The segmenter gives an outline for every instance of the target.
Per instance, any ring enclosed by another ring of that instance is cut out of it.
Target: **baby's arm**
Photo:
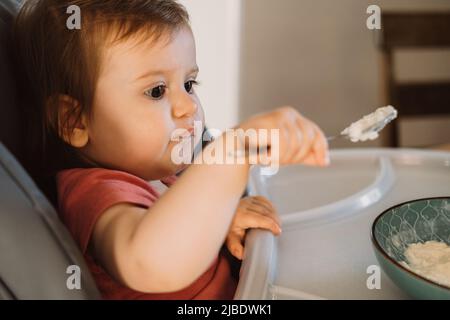
[[[95,226],[92,241],[93,254],[113,277],[132,289],[144,292],[169,292],[179,290],[187,286],[200,276],[212,264],[225,240],[235,210],[246,185],[249,165],[200,165],[191,165],[149,210],[127,204],[121,204],[111,207],[102,214]],[[214,142],[207,147],[213,147]]]
[[[96,224],[91,242],[91,249],[94,255],[110,274],[130,288],[144,292],[168,292],[180,290],[193,282],[212,264],[225,240],[234,213],[247,181],[249,169],[249,164],[218,165],[196,164],[190,166],[170,189],[148,210],[126,204],[116,205],[105,211]],[[280,128],[280,164],[307,162],[318,165],[325,165],[328,158],[326,140],[318,128],[291,108],[282,108],[270,113],[258,116],[241,125],[242,128]],[[224,135],[208,145],[202,153],[216,147]]]

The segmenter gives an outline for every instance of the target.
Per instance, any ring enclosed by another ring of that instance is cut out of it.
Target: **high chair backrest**
[[[22,157],[22,139],[19,115],[17,105],[14,71],[11,62],[11,43],[10,34],[11,24],[19,6],[19,0],[0,0],[0,7],[0,299],[100,299],[98,290],[81,253],[67,230],[59,219],[55,210],[17,160]]]
[[[11,63],[10,54],[10,29],[15,12],[17,12],[19,6],[18,1],[10,0],[0,1],[0,40],[1,44],[0,49],[0,106],[1,110],[0,121],[0,138],[2,142],[15,156],[20,158],[22,155],[22,136],[20,132],[20,121],[17,106],[16,92],[14,76],[14,71]]]

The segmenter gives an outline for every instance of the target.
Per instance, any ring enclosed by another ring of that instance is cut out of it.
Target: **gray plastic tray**
[[[381,289],[368,289],[367,284],[369,266],[378,265],[370,242],[370,231],[373,220],[382,212],[392,206],[413,199],[450,195],[450,152],[427,151],[407,149],[354,149],[331,151],[332,166],[324,169],[301,166],[285,166],[274,176],[261,176],[261,167],[252,167],[249,183],[249,193],[263,195],[271,200],[281,215],[283,234],[276,238],[269,232],[261,230],[251,230],[246,237],[246,253],[242,264],[239,283],[235,299],[408,299],[406,295],[392,283],[385,274],[381,272]]]

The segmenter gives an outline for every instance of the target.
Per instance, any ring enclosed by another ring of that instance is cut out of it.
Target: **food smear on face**
[[[450,288],[450,246],[444,242],[432,241],[426,241],[428,242],[410,244],[404,254],[408,262],[403,261],[401,264],[408,269],[423,277],[442,285],[446,286]]]
[[[347,128],[340,133],[343,135],[347,135],[352,142],[364,141],[377,139],[379,135],[379,131],[384,128],[385,125],[397,117],[397,111],[394,107],[389,105],[389,106],[379,108],[374,112],[353,123]]]

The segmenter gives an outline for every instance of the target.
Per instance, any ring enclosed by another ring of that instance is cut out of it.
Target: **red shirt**
[[[57,182],[59,213],[62,220],[80,247],[100,291],[105,299],[177,299],[181,300],[194,299],[232,299],[237,285],[236,281],[232,276],[230,262],[223,251],[219,253],[217,258],[208,270],[189,286],[177,292],[165,293],[145,293],[136,291],[122,285],[111,277],[95,260],[87,250],[90,238],[96,221],[105,210],[119,203],[130,203],[141,207],[148,208],[156,201],[160,195],[148,182],[136,176],[120,171],[97,168],[83,169],[77,168],[60,171],[57,175]],[[176,180],[176,176],[161,180],[169,187]]]

